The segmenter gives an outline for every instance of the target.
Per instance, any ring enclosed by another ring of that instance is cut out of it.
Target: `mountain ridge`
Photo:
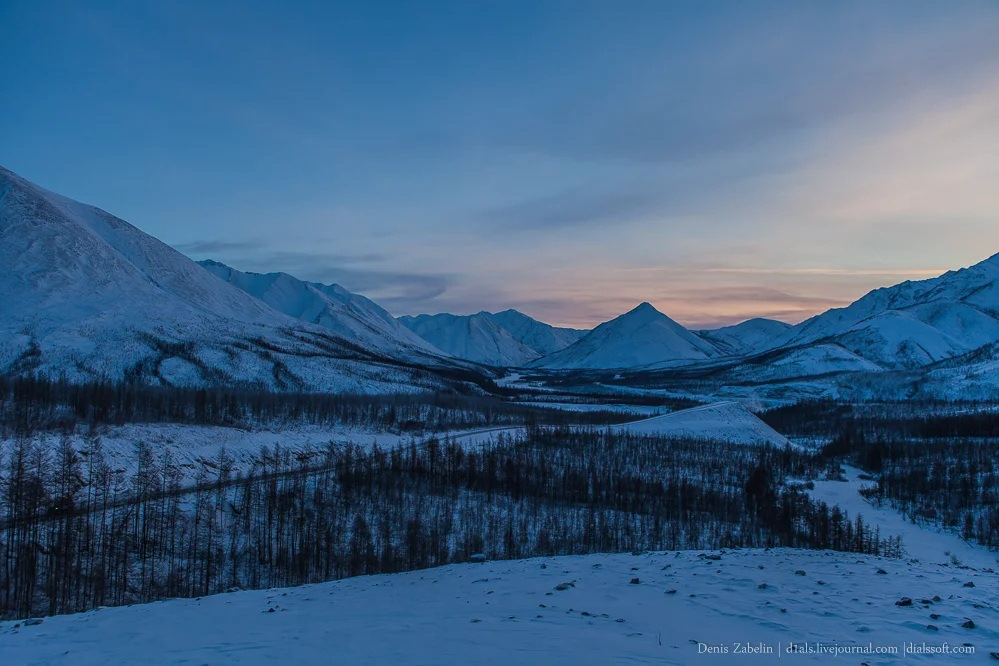
[[[958,356],[999,339],[999,253],[971,266],[947,272],[937,277],[916,281],[909,281],[873,290],[844,308],[835,308],[814,316],[792,328],[774,344],[773,348],[794,346],[830,340],[885,368],[915,368]]]
[[[572,369],[608,369],[638,367],[655,363],[677,361],[686,362],[710,359],[723,354],[711,344],[676,322],[647,302],[643,302],[631,310],[609,321],[599,325],[572,345],[532,363],[530,367],[561,370]]]
[[[289,317],[219,278],[172,248],[104,210],[72,200],[45,189],[5,169],[0,169],[0,372],[60,377],[73,381],[140,379],[156,384],[196,386],[222,384],[280,390],[390,392],[442,385],[434,370],[414,371],[410,362],[364,348],[330,330]],[[468,368],[455,360],[436,359],[439,368]]]
[[[443,352],[412,332],[374,302],[339,285],[304,281],[284,272],[260,273],[241,271],[216,260],[202,260],[197,263],[210,273],[233,285],[276,310],[294,318],[329,329],[363,346],[406,359],[416,352],[425,355],[445,356]]]
[[[543,350],[558,346],[561,340],[572,335],[569,329],[557,329],[513,310],[508,310],[497,314],[482,311],[472,315],[455,315],[448,313],[398,317],[399,321],[413,332],[438,348],[456,357],[492,366],[519,367],[543,355]]]

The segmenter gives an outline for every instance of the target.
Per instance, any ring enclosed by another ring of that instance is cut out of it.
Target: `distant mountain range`
[[[952,358],[999,340],[999,254],[969,268],[949,272],[937,278],[919,281],[910,281],[872,291],[848,307],[830,310],[795,326],[773,340],[771,347],[792,347],[820,343],[835,344],[884,368],[913,368]]]
[[[372,301],[338,286],[304,281],[284,273],[250,274],[214,261],[195,262],[109,213],[51,193],[0,167],[0,373],[39,373],[73,380],[131,378],[173,385],[227,384],[281,390],[360,391],[436,390],[463,382],[479,383],[503,371],[490,368],[522,368],[529,373],[620,373],[649,382],[694,378],[732,387],[781,386],[820,395],[845,374],[857,387],[878,384],[909,395],[930,385],[939,394],[980,397],[999,393],[999,255],[940,277],[874,290],[849,306],[830,310],[795,326],[760,318],[718,329],[691,331],[646,303],[589,331],[553,327],[514,310],[468,315],[437,314],[395,318]]]
[[[421,355],[443,356],[440,350],[409,330],[377,304],[336,284],[329,285],[302,281],[286,273],[273,273],[263,274],[240,271],[216,261],[208,260],[197,262],[205,269],[281,313],[302,321],[328,329],[362,347],[397,358],[417,358]]]
[[[690,331],[647,303],[642,303],[631,311],[599,326],[591,331],[553,327],[514,310],[493,313],[483,312],[466,316],[443,314],[399,317],[399,321],[437,348],[457,357],[493,366],[561,369],[604,369],[627,368],[678,361],[685,362],[751,353],[766,348],[790,327],[787,323],[764,319],[754,319],[735,325],[713,330]]]
[[[438,348],[456,357],[494,366],[518,367],[565,348],[585,335],[587,331],[554,327],[536,320],[515,310],[507,310],[499,313],[482,312],[472,315],[463,316],[448,314],[425,315],[400,317],[399,321],[412,331]]]

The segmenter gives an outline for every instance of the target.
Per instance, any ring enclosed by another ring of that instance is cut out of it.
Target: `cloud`
[[[173,245],[174,249],[189,255],[203,255],[215,253],[248,250],[256,250],[266,246],[266,242],[246,240],[242,241],[220,240],[197,240]]]
[[[594,192],[577,189],[521,201],[513,204],[497,206],[479,213],[480,222],[498,231],[544,231],[604,223],[622,222],[659,210],[663,202],[663,194],[637,191],[616,191]]]
[[[770,150],[847,118],[862,118],[897,110],[930,91],[942,97],[950,96],[976,77],[994,67],[999,48],[994,37],[999,15],[970,5],[955,12],[909,11],[903,6],[840,3],[834,6],[797,6],[766,12],[748,12],[738,20],[718,21],[696,40],[635,40],[625,64],[611,60],[615,52],[603,53],[587,74],[536,93],[533,104],[495,128],[494,139],[502,145],[580,160],[623,160],[644,163],[681,163],[721,154]]]
[[[923,268],[901,269],[873,268],[863,269],[819,267],[813,268],[782,268],[702,266],[692,264],[681,267],[622,268],[617,270],[627,273],[681,273],[761,275],[786,276],[866,276],[905,277],[911,279],[915,276],[936,277],[950,269],[943,268]]]
[[[263,240],[244,240],[240,241],[220,240],[197,240],[184,243],[173,244],[174,248],[183,253],[204,258],[215,258],[207,255],[217,254],[228,256],[241,256],[244,262],[251,263],[259,267],[264,265],[279,266],[283,264],[292,265],[307,265],[317,261],[348,264],[379,262],[385,260],[385,255],[380,253],[336,253],[306,252],[272,249],[275,243]],[[270,271],[280,271],[285,269],[271,267]]]

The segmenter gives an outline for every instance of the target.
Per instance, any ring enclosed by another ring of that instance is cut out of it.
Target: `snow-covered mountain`
[[[339,285],[303,281],[288,274],[279,272],[264,274],[240,271],[217,261],[207,260],[198,263],[210,272],[278,311],[300,320],[327,328],[361,346],[399,358],[409,358],[416,351],[423,355],[444,355],[441,351],[405,327],[380,306],[365,297],[351,292]]]
[[[456,357],[488,365],[510,367],[518,367],[540,356],[537,352],[515,338],[513,334],[494,321],[489,313],[482,312],[474,315],[462,316],[449,314],[421,315],[414,317],[402,317],[398,320],[416,334],[440,349]]]
[[[541,322],[513,309],[503,311],[489,315],[491,319],[512,334],[514,338],[534,351],[541,356],[556,352],[567,347],[588,333],[586,330],[558,327]]]
[[[446,314],[407,316],[398,318],[401,323],[434,346],[456,357],[494,366],[517,367],[570,345],[587,332],[581,330],[553,327],[512,309],[497,313],[482,312],[465,316]]]
[[[700,330],[695,333],[709,342],[719,350],[731,355],[740,355],[762,350],[772,347],[792,326],[784,322],[763,318],[754,318],[738,324],[709,330]]]
[[[954,357],[999,340],[999,254],[971,267],[949,272],[937,278],[919,281],[907,281],[897,285],[872,291],[848,307],[833,309],[809,319],[785,332],[774,346],[791,347],[830,341],[885,368],[912,368]]]
[[[412,390],[410,386],[439,386],[441,381],[412,368],[412,359],[397,359],[367,348],[329,330],[289,317],[212,274],[175,250],[107,212],[52,193],[0,167],[0,372],[35,372],[77,380],[128,377],[179,385],[220,383],[282,389],[373,391]],[[427,364],[454,367],[454,363],[426,354]]]
[[[626,313],[597,327],[569,347],[549,355],[533,363],[533,367],[552,369],[604,369],[627,368],[676,361],[698,361],[722,356],[722,352],[710,343],[671,319],[646,302]]]
[[[994,364],[975,351],[999,343],[999,254],[971,267],[950,272],[933,279],[906,282],[870,292],[850,306],[830,310],[793,327],[773,320],[753,319],[734,326],[695,333],[706,348],[690,344],[693,334],[646,305],[646,316],[658,322],[659,328],[648,328],[639,316],[634,324],[627,321],[642,308],[599,327],[571,347],[533,363],[535,367],[559,369],[657,368],[674,376],[743,384],[783,382],[809,377],[830,384],[837,375],[891,371],[932,372],[926,377],[868,379],[874,385],[890,382],[897,390],[908,391],[918,378],[921,385],[943,386],[932,379],[967,374],[967,386],[974,386],[975,396],[999,391],[999,372],[993,372]],[[690,361],[679,374],[670,371],[678,360]],[[634,328],[641,332],[636,340]]]

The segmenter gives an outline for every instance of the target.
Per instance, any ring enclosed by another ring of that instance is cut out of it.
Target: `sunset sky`
[[[215,258],[247,271],[286,271],[304,279],[341,283],[399,314],[518,309],[550,323],[589,327],[647,300],[683,324],[706,328],[761,315],[794,322],[883,286],[972,264],[999,251],[999,2],[958,2],[388,2],[104,2],[12,1],[0,3],[0,164],[47,188],[108,210],[196,259]]]

